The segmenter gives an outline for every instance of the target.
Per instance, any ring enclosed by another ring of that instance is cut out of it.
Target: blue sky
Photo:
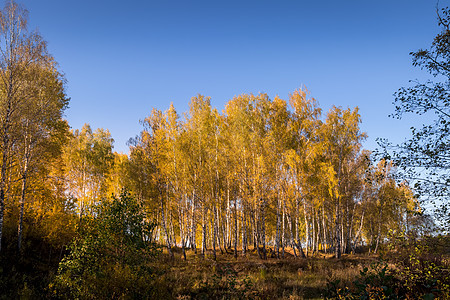
[[[66,116],[72,128],[80,128],[86,122],[94,128],[108,128],[115,140],[115,151],[128,153],[126,141],[141,132],[139,121],[148,115],[153,106],[164,111],[172,101],[180,114],[187,110],[190,98],[200,93],[212,97],[212,104],[221,111],[229,99],[238,94],[266,92],[272,100],[277,94],[284,99],[298,87],[306,86],[326,113],[333,105],[345,108],[359,106],[362,119],[361,129],[369,135],[364,147],[373,150],[376,146],[375,138],[384,137],[398,143],[408,135],[410,125],[422,125],[422,119],[417,117],[399,121],[387,117],[393,110],[393,93],[412,79],[426,79],[426,73],[412,67],[409,52],[428,47],[439,29],[436,20],[436,2],[428,0],[405,0],[277,1],[105,1],[17,0],[29,10],[30,28],[38,28],[67,78],[67,92],[71,100]],[[440,8],[449,5],[448,1],[440,0]]]

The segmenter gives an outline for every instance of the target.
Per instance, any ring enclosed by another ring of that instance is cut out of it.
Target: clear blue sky
[[[152,107],[165,110],[172,101],[180,114],[187,110],[189,99],[199,93],[212,97],[212,104],[221,111],[229,99],[238,94],[266,92],[271,99],[276,95],[286,99],[297,87],[306,86],[326,113],[333,104],[344,108],[359,106],[363,122],[360,127],[370,135],[364,146],[372,151],[376,146],[375,137],[386,137],[399,143],[408,134],[411,124],[421,124],[418,118],[402,121],[391,119],[387,115],[393,112],[393,93],[412,79],[423,79],[426,73],[412,67],[409,52],[428,47],[439,29],[436,20],[436,2],[428,0],[397,0],[261,1],[155,1],[17,0],[29,10],[30,28],[37,28],[48,43],[50,51],[58,62],[68,81],[67,92],[71,100],[66,116],[72,128],[79,128],[86,122],[94,128],[100,127],[109,129],[115,141],[115,151],[128,153],[126,141],[141,132],[139,121],[148,115]],[[449,5],[449,1],[440,0],[440,7]]]

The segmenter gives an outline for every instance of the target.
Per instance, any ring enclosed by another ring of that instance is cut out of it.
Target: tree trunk
[[[235,198],[234,203],[234,256],[237,260],[238,250],[237,252],[238,238],[238,225],[237,208],[237,198]]]
[[[307,200],[303,199],[304,216],[305,228],[305,256],[308,257],[309,241],[309,224],[307,214],[306,201]]]
[[[353,229],[354,219],[356,206],[357,205],[353,204],[352,215],[351,213],[350,223],[347,229],[347,238],[346,249],[346,253],[350,253],[351,252],[353,247],[352,246],[353,236],[352,238],[353,233]]]
[[[287,215],[287,219],[289,230],[289,242],[286,244],[289,244],[293,250],[294,253],[294,257],[297,257],[297,254],[295,248],[296,248],[296,244],[295,239],[297,236],[297,228],[298,230],[297,221],[297,216],[295,222],[296,222],[295,227],[296,233],[295,231],[295,235],[293,231],[292,219],[290,214]]]
[[[318,253],[320,250],[319,246],[320,244],[320,223],[319,212],[317,211],[315,211],[315,216],[316,228],[315,239],[315,248]]]
[[[213,233],[212,240],[213,260],[215,261],[217,260],[216,251],[216,240],[217,236],[216,229],[216,221],[215,212],[216,208],[214,206],[213,208],[213,217],[211,218],[212,220],[212,229]]]
[[[322,214],[322,220],[323,238],[323,243],[324,253],[328,253],[328,246],[326,230],[325,212],[325,207],[323,207]]]
[[[295,222],[296,222],[295,227],[296,225],[296,240],[294,240],[294,246],[297,247],[298,250],[301,257],[302,258],[307,258],[307,256],[303,250],[303,248],[301,244],[300,238],[299,227],[299,222],[298,217],[296,217]],[[291,227],[291,222],[289,216],[288,219],[290,224],[289,224]],[[298,204],[298,201],[297,202]]]
[[[355,253],[356,247],[356,245],[362,230],[364,218],[365,210],[363,210],[361,218],[360,226],[357,233],[356,234],[354,240],[352,244],[352,252]]]
[[[170,258],[173,258],[173,253],[171,247],[172,247],[171,242],[168,231],[166,223],[166,216],[164,206],[163,194],[161,190],[160,195],[161,214],[162,221],[161,219],[163,229],[165,234],[166,242],[167,247]]]
[[[262,202],[261,207],[261,235],[262,251],[262,255],[264,260],[268,259],[267,258],[266,243],[265,224],[265,204],[266,206],[265,200],[261,199]]]
[[[220,205],[216,210],[217,220],[216,225],[218,247],[221,252],[222,255],[224,253],[223,248],[225,249],[226,247],[226,238],[225,236],[226,232],[226,228],[223,219],[223,215],[221,212]]]
[[[285,199],[283,196],[283,204],[282,221],[282,225],[281,240],[282,254],[282,258],[286,257],[285,256],[285,209],[286,211],[285,203]]]
[[[312,209],[311,216],[312,218],[311,223],[312,231],[311,244],[312,253],[314,254],[316,251],[316,235],[315,212],[314,207]]]
[[[194,250],[194,253],[197,254],[196,239],[196,227],[195,213],[196,199],[196,195],[195,188],[193,192],[191,211],[191,226],[190,231],[191,249]]]
[[[281,241],[280,234],[280,229],[281,225],[280,218],[280,212],[281,200],[278,193],[277,201],[276,218],[276,228],[275,245],[276,257],[279,258],[280,258],[280,250],[279,252],[280,244],[280,239]]]
[[[202,217],[202,254],[203,258],[205,258],[207,249],[206,241],[207,235],[207,226],[206,219],[207,209],[205,204],[203,202]]]
[[[254,240],[254,248],[256,248],[258,255],[262,260],[262,254],[260,251],[260,235],[261,237],[260,228],[260,222],[258,218],[260,213],[260,209],[256,206],[258,205],[256,203],[254,209],[255,211],[254,216],[253,221],[254,219],[254,228],[253,232],[254,232],[253,236]]]
[[[28,158],[26,158],[27,161],[24,167],[24,171],[22,177],[22,185],[21,198],[19,203],[20,207],[19,221],[18,228],[18,249],[20,252],[22,243],[23,223],[24,209],[26,191],[27,187],[27,176],[28,162]]]
[[[376,246],[374,252],[376,254],[378,249],[381,235],[381,231],[382,215],[382,207],[381,205],[380,210],[378,222],[378,230],[376,242]]]
[[[230,197],[229,182],[227,178],[227,201],[226,220],[226,231],[224,243],[224,246],[227,250],[227,248],[231,248],[231,208]]]
[[[340,235],[341,237],[340,222],[340,217],[339,200],[339,196],[336,200],[335,209],[335,215],[336,213],[335,220],[335,257],[339,259],[340,257],[341,259],[341,242]]]
[[[3,134],[2,143],[2,162],[0,176],[1,176],[0,181],[0,252],[1,254],[2,242],[3,229],[4,217],[5,196],[6,182],[6,177],[7,165],[9,160],[8,153],[10,147],[9,130],[10,126],[11,108],[11,99],[12,95],[11,86],[12,84],[10,80],[10,84],[8,88],[7,101],[8,104],[5,119],[1,133]]]
[[[242,231],[242,255],[244,255],[246,254],[247,246],[247,241],[246,222],[246,217],[247,213],[246,212],[246,208],[243,203],[242,214],[242,219],[241,223]]]
[[[186,253],[185,249],[187,225],[185,222],[185,213],[187,205],[187,196],[188,195],[184,194],[184,203],[182,203],[183,199],[180,201],[179,210],[179,217],[180,235],[182,251],[182,255],[185,261],[186,261]]]
[[[169,217],[169,224],[170,232],[169,237],[171,240],[171,244],[175,246],[177,246],[175,232],[174,234],[173,218],[172,214],[169,212],[168,211]]]
[[[18,250],[20,253],[22,243],[23,227],[24,207],[27,189],[28,169],[30,160],[31,140],[29,140],[28,130],[29,122],[28,119],[26,122],[25,131],[23,135],[24,139],[24,154],[23,163],[22,178],[22,182],[21,197],[19,202],[19,206],[20,212],[19,210],[18,231]]]

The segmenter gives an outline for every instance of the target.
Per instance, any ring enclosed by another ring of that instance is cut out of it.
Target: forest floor
[[[212,259],[212,255],[209,251],[204,259],[201,254],[195,254],[191,251],[187,251],[187,261],[182,260],[181,249],[175,249],[175,259],[170,260],[168,254],[164,253],[155,267],[162,271],[157,274],[156,279],[161,290],[158,294],[162,295],[166,293],[176,299],[323,299],[328,282],[340,280],[341,284],[351,284],[360,273],[363,268],[377,262],[378,258],[367,254],[343,255],[341,259],[336,259],[331,255],[319,254],[305,258],[296,258],[288,251],[283,259],[271,258],[261,260],[255,250],[248,252],[244,257],[240,252],[236,259],[232,253],[222,253],[218,250],[216,262]]]

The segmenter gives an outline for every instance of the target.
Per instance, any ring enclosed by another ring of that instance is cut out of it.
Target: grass
[[[208,251],[206,258],[187,250],[187,262],[182,259],[181,249],[174,249],[175,259],[170,259],[166,250],[155,260],[145,261],[145,267],[134,271],[119,265],[112,265],[113,271],[99,274],[97,279],[107,281],[118,290],[123,292],[119,299],[309,299],[323,299],[326,292],[338,299],[347,291],[358,300],[362,294],[373,293],[386,285],[393,288],[404,299],[421,299],[433,292],[436,299],[450,299],[450,238],[435,240],[410,243],[400,247],[388,247],[379,254],[387,264],[389,274],[395,275],[395,280],[386,280],[380,277],[374,268],[380,260],[378,256],[363,254],[343,255],[341,259],[336,259],[331,255],[319,254],[303,259],[293,257],[292,252],[287,252],[284,259],[276,259],[271,254],[267,260],[261,260],[255,250],[249,252],[244,256],[240,255],[235,259],[232,253],[217,253],[217,261],[212,260],[212,253]],[[6,247],[0,258],[0,299],[16,299],[20,298],[47,299],[52,295],[48,287],[54,279],[61,253],[38,247],[37,242],[26,255],[16,255],[14,247]],[[366,267],[370,270],[363,279],[360,272]],[[361,288],[353,283],[357,280],[366,284]],[[100,289],[92,293],[102,293]],[[102,297],[108,300],[112,297]],[[103,277],[107,275],[112,278]]]
[[[212,255],[208,254],[206,258],[189,251],[187,261],[182,260],[180,251],[175,249],[175,259],[171,260],[165,252],[155,267],[162,270],[158,278],[160,286],[164,286],[168,289],[166,293],[172,295],[174,299],[322,299],[328,281],[340,280],[344,284],[350,284],[359,273],[361,269],[377,260],[375,256],[359,255],[344,255],[339,261],[329,255],[317,255],[306,259],[296,258],[288,253],[284,259],[269,258],[265,260],[260,260],[255,250],[251,251],[244,256],[240,255],[235,259],[232,254],[218,254],[216,261],[212,260]]]

